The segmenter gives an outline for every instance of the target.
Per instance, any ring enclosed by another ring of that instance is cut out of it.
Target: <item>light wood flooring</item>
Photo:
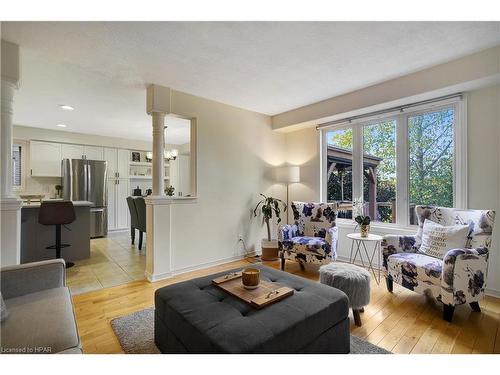
[[[351,333],[395,353],[500,353],[500,298],[486,297],[481,303],[482,313],[473,313],[467,304],[456,308],[453,324],[443,321],[441,317],[441,306],[435,302],[394,284],[394,293],[387,292],[384,281],[379,285],[372,279],[371,301],[361,315],[363,327],[356,327],[351,316]],[[185,274],[163,281],[152,283],[142,280],[79,295],[73,296],[79,331],[85,353],[122,353],[119,343],[111,328],[110,320],[154,305],[154,291],[163,286],[229,269],[248,265],[248,261],[242,260]],[[319,277],[316,269],[308,269],[301,271],[297,263],[287,262],[286,271],[317,281]],[[263,262],[268,266],[279,268],[279,262]]]

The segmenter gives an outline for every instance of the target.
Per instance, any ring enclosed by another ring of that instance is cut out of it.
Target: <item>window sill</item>
[[[403,226],[395,224],[387,223],[376,222],[370,224],[370,230],[376,232],[382,233],[386,232],[390,233],[395,232],[395,233],[414,234],[418,231],[418,226]],[[354,230],[357,225],[353,220],[347,219],[337,219],[336,223],[339,228],[346,229],[350,229]]]

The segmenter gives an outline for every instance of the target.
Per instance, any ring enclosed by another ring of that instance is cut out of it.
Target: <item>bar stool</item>
[[[61,226],[74,222],[76,217],[74,207],[72,201],[56,201],[52,202],[48,201],[43,201],[41,204],[38,218],[38,222],[43,225],[55,225],[56,244],[51,246],[46,247],[46,249],[56,249],[56,258],[61,259],[61,249],[71,246],[70,244],[61,244]],[[71,267],[75,264],[71,262],[66,262],[66,269]]]

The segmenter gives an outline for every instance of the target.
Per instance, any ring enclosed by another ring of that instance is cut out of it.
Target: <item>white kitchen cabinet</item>
[[[103,155],[103,147],[85,145],[84,148],[84,154],[86,159],[91,160],[104,160]]]
[[[104,158],[108,163],[108,178],[128,178],[129,174],[129,162],[130,152],[129,150],[112,148],[104,148]]]
[[[30,162],[31,176],[38,177],[61,177],[61,169],[62,151],[61,144],[57,143],[37,141],[30,141]]]
[[[107,208],[108,226],[108,230],[114,230],[117,228],[116,225],[116,184],[115,180],[109,179],[107,185]]]
[[[126,199],[130,194],[129,188],[130,184],[128,179],[108,179],[108,185],[107,189],[108,193],[108,230],[114,230],[125,229],[129,228],[130,216],[128,206]]]
[[[122,149],[118,149],[117,154],[117,170],[118,174],[117,177],[120,178],[128,178],[129,176],[130,151],[128,150]]]
[[[108,162],[108,230],[117,230],[129,228],[130,217],[126,198],[130,195],[129,168],[130,150],[111,148],[104,148],[103,153],[104,160]]]
[[[104,160],[103,155],[103,148],[98,146],[93,146],[73,144],[67,144],[63,143],[61,146],[62,159],[77,159],[100,160]]]
[[[108,178],[115,178],[117,175],[117,149],[115,148],[104,148],[104,160],[107,161]]]
[[[116,229],[129,228],[129,218],[130,216],[128,206],[126,199],[130,194],[129,181],[128,179],[117,179],[116,200]]]
[[[67,144],[62,144],[61,147],[62,159],[80,159],[84,158],[85,152],[85,148],[83,145]]]

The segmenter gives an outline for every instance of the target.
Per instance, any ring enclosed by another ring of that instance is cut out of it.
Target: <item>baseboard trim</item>
[[[151,282],[155,282],[167,279],[175,276],[194,271],[206,268],[224,264],[243,259],[247,257],[258,255],[254,252],[246,254],[234,256],[220,259],[195,265],[190,266],[177,269],[170,272],[156,275],[152,275],[145,271],[146,279]]]
[[[148,281],[151,282],[155,282],[167,279],[172,277],[174,275],[170,272],[168,273],[154,274],[150,274],[149,272],[145,271],[145,275]]]
[[[173,276],[183,274],[189,272],[206,268],[223,264],[243,259],[247,257],[251,257],[257,255],[254,251],[253,253],[238,255],[230,257],[220,259],[212,261],[186,267],[180,268],[176,270],[172,271]]]
[[[490,288],[486,288],[485,291],[485,295],[493,297],[500,298],[500,290],[498,290]]]
[[[118,229],[108,229],[108,233],[114,233],[112,234],[116,233],[129,232],[130,230],[130,228],[120,228]]]

